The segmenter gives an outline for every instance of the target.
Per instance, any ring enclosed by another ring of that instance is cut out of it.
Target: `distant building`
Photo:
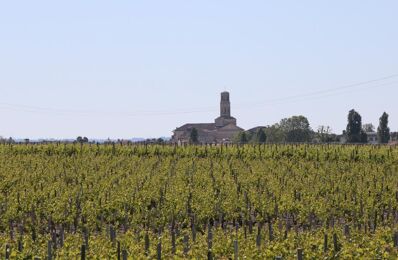
[[[172,142],[177,143],[188,143],[190,140],[191,133],[193,129],[196,129],[198,133],[198,139],[199,143],[227,143],[232,141],[233,138],[240,132],[245,130],[237,126],[237,119],[231,116],[231,111],[230,96],[228,92],[221,92],[220,112],[220,116],[216,118],[214,123],[189,123],[175,129],[173,132]]]
[[[246,132],[253,135],[257,133],[259,133],[257,132],[261,129],[264,130],[268,127],[264,126],[259,126],[246,130]]]
[[[378,141],[377,132],[366,132],[367,138],[368,143],[371,144],[376,144],[380,143]]]

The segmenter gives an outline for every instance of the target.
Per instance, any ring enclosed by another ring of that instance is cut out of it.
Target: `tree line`
[[[243,131],[236,135],[232,142],[237,143],[322,143],[368,143],[368,133],[375,132],[375,127],[371,124],[362,124],[362,117],[358,112],[353,109],[348,112],[346,131],[345,129],[342,135],[338,135],[332,132],[331,126],[319,126],[316,131],[311,128],[309,121],[306,117],[301,115],[283,119],[278,123],[264,127],[258,127],[254,132],[251,130]],[[388,120],[389,116],[385,111],[379,119],[379,125],[377,129],[377,142],[383,144],[388,143],[391,137],[390,130],[388,126]],[[191,130],[190,139],[190,143],[198,143],[198,132],[195,128]]]

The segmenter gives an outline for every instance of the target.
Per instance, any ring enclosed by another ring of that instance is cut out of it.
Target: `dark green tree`
[[[248,143],[248,139],[249,140],[247,135],[245,131],[243,131],[239,133],[235,138],[235,142],[242,144],[244,144]]]
[[[198,142],[198,132],[196,128],[192,128],[191,132],[190,133],[190,143],[197,144]]]
[[[256,136],[256,142],[261,143],[265,143],[267,138],[265,133],[263,129],[261,128],[257,131]]]
[[[279,125],[282,130],[284,133],[286,142],[307,142],[311,141],[311,136],[312,130],[311,130],[309,122],[307,118],[301,115],[299,116],[295,116],[288,118],[282,119]]]
[[[360,143],[364,141],[364,137],[362,127],[362,119],[359,113],[353,109],[349,111],[348,118],[348,122],[346,130],[347,140],[348,143]]]
[[[88,141],[89,141],[87,137],[84,137],[78,136],[76,140],[77,142],[82,144],[83,143],[88,143]]]
[[[279,143],[284,142],[285,138],[284,133],[278,123],[275,124],[271,126],[267,126],[264,130],[266,137],[268,143]]]
[[[368,136],[366,132],[362,129],[360,135],[360,142],[363,143],[368,143]]]
[[[379,143],[388,143],[390,139],[390,130],[388,126],[388,118],[389,116],[385,111],[380,118],[379,121],[379,125],[377,130],[377,134]]]

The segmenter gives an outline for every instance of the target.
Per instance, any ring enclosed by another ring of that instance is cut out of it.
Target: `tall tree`
[[[348,118],[348,122],[346,130],[347,140],[348,143],[360,143],[364,141],[364,137],[362,127],[362,119],[359,113],[353,109],[349,111]]]
[[[388,126],[388,118],[389,116],[385,111],[380,118],[379,121],[379,126],[377,130],[377,134],[379,143],[388,143],[390,139],[390,130]]]
[[[243,131],[239,133],[235,138],[235,142],[242,144],[246,144],[248,141],[249,140],[247,135],[245,131]]]
[[[256,142],[261,143],[265,143],[266,141],[266,135],[263,129],[261,128],[257,131],[256,136]]]
[[[190,133],[190,143],[197,144],[198,142],[198,132],[196,128],[192,128],[191,132]]]

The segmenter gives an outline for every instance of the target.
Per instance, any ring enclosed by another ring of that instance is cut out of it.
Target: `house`
[[[366,132],[367,138],[368,143],[371,144],[377,144],[379,143],[377,135],[377,132]]]

